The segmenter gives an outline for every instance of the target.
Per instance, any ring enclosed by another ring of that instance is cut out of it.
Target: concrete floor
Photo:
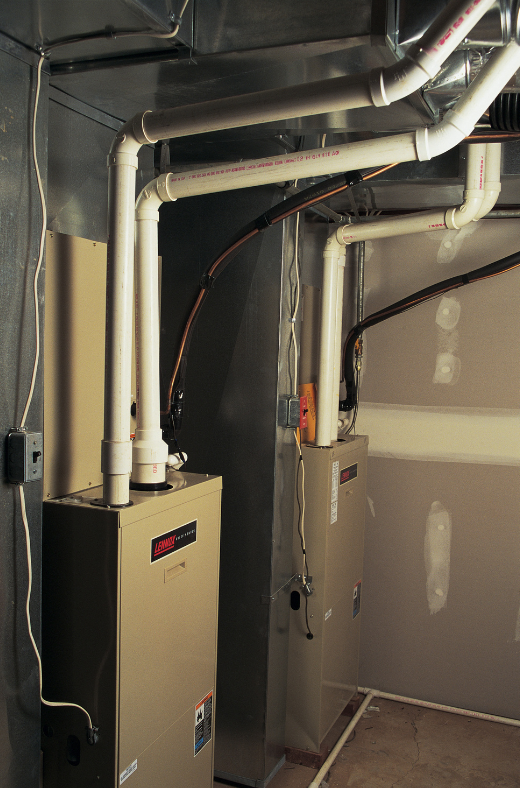
[[[327,788],[520,788],[520,728],[513,727],[375,698],[357,725],[355,738],[345,745],[322,785]],[[317,771],[299,765],[287,763],[269,784],[269,788],[307,788]],[[348,721],[343,718],[331,733],[332,745]],[[215,782],[215,788],[223,788],[227,783]]]

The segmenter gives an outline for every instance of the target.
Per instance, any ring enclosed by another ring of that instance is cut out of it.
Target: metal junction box
[[[302,446],[305,471],[305,506],[304,529],[309,573],[314,591],[307,599],[309,627],[314,637],[308,640],[305,616],[306,597],[300,592],[299,609],[295,610],[293,594],[291,612],[286,733],[286,746],[318,752],[325,736],[357,690],[360,631],[360,614],[368,437],[357,436],[333,443],[331,447]],[[299,574],[302,570],[301,542],[296,523],[294,538],[293,571]]]
[[[210,788],[213,783],[213,736],[221,478],[171,472],[167,478],[173,489],[159,493],[131,492],[133,505],[123,509],[98,507],[91,502],[102,494],[99,488],[45,503],[43,534],[43,610],[42,621],[43,695],[47,700],[72,702],[85,707],[99,731],[99,742],[92,747],[86,740],[86,716],[77,709],[43,707],[43,767],[45,788],[126,787]]]

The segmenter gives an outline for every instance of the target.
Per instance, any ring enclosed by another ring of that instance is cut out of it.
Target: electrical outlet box
[[[279,399],[278,410],[278,425],[284,427],[294,429],[300,426],[300,396],[286,396]]]
[[[37,432],[29,432],[22,430],[13,430],[8,435],[8,479],[10,483],[21,484],[42,479],[43,475],[43,433]]]

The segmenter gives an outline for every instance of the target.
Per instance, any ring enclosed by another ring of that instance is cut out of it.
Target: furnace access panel
[[[357,689],[360,632],[366,478],[368,440],[366,436],[348,436],[329,447],[303,446],[302,451],[305,470],[305,506],[304,527],[308,571],[312,578],[311,586],[314,590],[307,600],[308,621],[313,638],[309,640],[305,617],[305,595],[299,591],[300,608],[291,610],[286,735],[286,746],[319,753],[324,738]],[[293,543],[293,571],[300,573],[302,569],[301,543],[296,522]]]
[[[43,693],[46,700],[74,702],[86,708],[99,730],[99,742],[92,747],[86,740],[86,717],[76,709],[42,707],[44,788],[82,788],[86,786],[140,788],[163,785],[172,788],[211,788],[213,781],[213,732],[216,649],[221,478],[178,473],[169,474],[170,490],[156,493],[131,492],[132,507],[107,509],[91,504],[102,489],[91,490],[44,504],[42,649],[44,682]]]

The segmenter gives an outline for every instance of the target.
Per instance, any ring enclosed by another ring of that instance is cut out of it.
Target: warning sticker
[[[361,580],[354,586],[353,597],[353,619],[358,615],[360,611],[361,591]]]
[[[120,775],[120,785],[132,774],[137,770],[137,758],[133,763],[124,770]]]
[[[332,472],[331,495],[331,525],[337,521],[337,503],[338,499],[339,479],[339,461],[332,462]]]
[[[199,702],[195,708],[195,724],[194,747],[195,757],[212,738],[212,710],[213,690],[204,699]]]

